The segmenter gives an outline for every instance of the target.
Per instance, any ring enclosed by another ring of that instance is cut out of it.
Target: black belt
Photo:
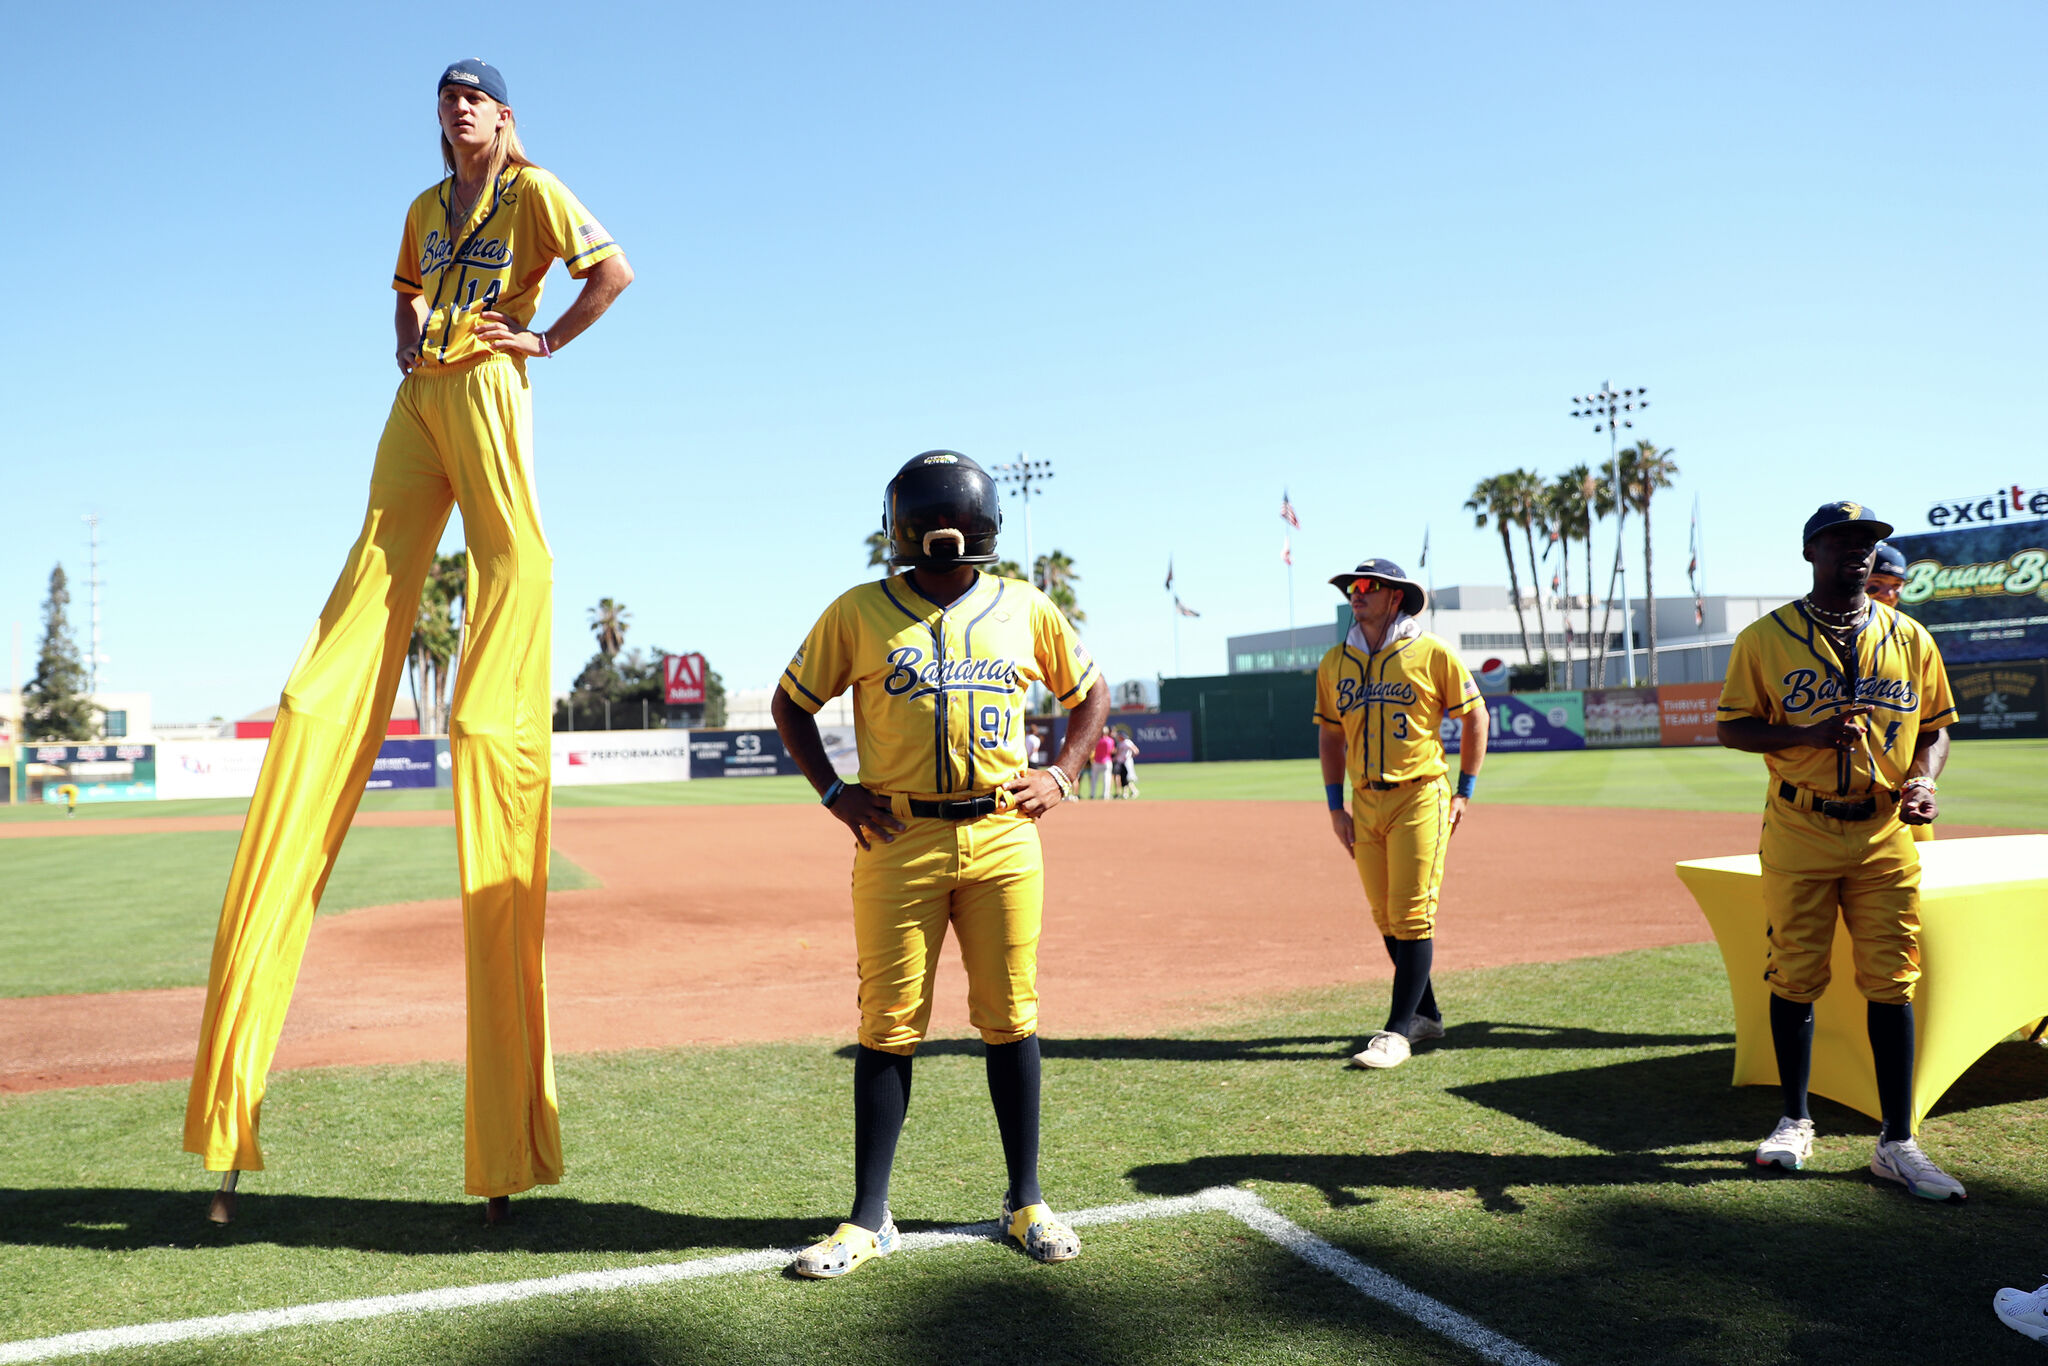
[[[972,798],[947,801],[928,801],[912,798],[908,803],[911,814],[916,817],[935,818],[955,821],[974,820],[994,813],[999,809],[997,796],[990,794]]]
[[[1781,782],[1777,792],[1780,798],[1798,808],[1810,810],[1831,818],[1848,822],[1857,822],[1871,819],[1879,814],[1879,802],[1875,796],[1852,802],[1836,801],[1796,787],[1788,782]]]
[[[1374,791],[1391,791],[1408,785],[1428,780],[1424,778],[1418,777],[1397,782],[1383,782],[1369,779],[1364,785],[1367,789]]]

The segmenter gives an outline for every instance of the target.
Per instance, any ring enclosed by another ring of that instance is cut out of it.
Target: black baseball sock
[[[1415,1013],[1441,1023],[1442,1016],[1433,993],[1433,982],[1426,979],[1421,1000],[1416,1009]],[[1398,968],[1399,958],[1396,949],[1400,941],[1389,935],[1382,938],[1389,958]]]
[[[1812,1004],[1789,1001],[1773,993],[1769,999],[1769,1015],[1773,1044],[1781,1079],[1782,1115],[1796,1120],[1809,1118],[1807,1103],[1814,1025]]]
[[[1915,1025],[1911,1003],[1886,1004],[1870,1001],[1867,1005],[1867,1029],[1874,1056],[1877,1089],[1884,1121],[1883,1137],[1894,1142],[1912,1138],[1911,1096],[1915,1049]]]
[[[1405,1034],[1429,991],[1429,980],[1433,959],[1433,939],[1396,940],[1393,951],[1394,975],[1390,1008],[1386,1030]]]
[[[1042,1062],[1039,1038],[1035,1034],[1016,1043],[986,1045],[986,1074],[1005,1157],[1010,1203],[1013,1210],[1042,1201],[1038,1175]]]
[[[890,1175],[895,1151],[903,1128],[911,1091],[913,1057],[863,1047],[858,1047],[854,1077],[855,1157],[855,1200],[848,1222],[878,1232],[887,1216]]]

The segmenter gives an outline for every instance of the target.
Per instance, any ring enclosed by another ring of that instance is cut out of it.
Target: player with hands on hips
[[[511,1194],[561,1179],[562,1153],[548,1030],[543,948],[549,851],[550,641],[552,560],[536,507],[528,360],[551,355],[591,326],[633,278],[621,249],[560,181],[525,157],[503,75],[473,58],[443,69],[435,98],[445,176],[408,206],[394,275],[396,358],[403,376],[377,449],[362,532],[288,680],[230,876],[217,933],[184,1130],[184,1147],[225,1176],[210,1217],[231,1220],[238,1173],[264,1166],[257,1131],[265,1086],[315,909],[379,751],[409,648],[421,589],[452,508],[460,507],[469,568],[461,661],[449,727],[467,971],[466,1190],[487,1198],[486,1221],[502,1220]],[[583,289],[551,328],[531,330],[546,273],[559,260]]]
[[[1040,1262],[1076,1257],[1080,1241],[1043,1201],[1038,1172],[1041,1066],[1036,972],[1043,899],[1042,855],[1036,823],[1069,798],[1109,711],[1109,688],[1061,611],[1036,587],[990,574],[1001,518],[995,485],[980,465],[953,451],[929,451],[910,460],[888,485],[883,510],[893,563],[905,572],[851,589],[827,607],[785,672],[771,706],[778,731],[797,765],[855,841],[852,895],[859,978],[859,1040],[854,1069],[854,1201],[846,1222],[797,1257],[791,1270],[810,1279],[842,1276],[899,1245],[888,1197],[891,1168],[910,1099],[913,1055],[928,1029],[940,952],[950,924],[967,975],[969,1018],[986,1045],[986,1073],[1009,1181],[999,1214],[1003,1234]],[[814,721],[817,709],[851,687],[860,770],[851,784],[836,777]],[[1055,765],[1027,767],[1027,698],[1036,683],[1071,711],[1068,731]]]
[[[1390,560],[1369,559],[1329,580],[1351,603],[1353,622],[1344,642],[1327,651],[1318,670],[1315,717],[1319,730],[1319,756],[1331,824],[1340,846],[1353,858],[1394,972],[1387,1022],[1350,1061],[1363,1068],[1391,1068],[1408,1060],[1413,1042],[1443,1038],[1444,1028],[1431,983],[1435,923],[1448,842],[1466,815],[1486,752],[1488,714],[1471,675],[1444,641],[1420,628],[1425,591]],[[1452,717],[1460,724],[1460,773],[1451,785],[1440,725]],[[1343,798],[1347,774],[1353,791],[1348,806]]]
[[[1893,529],[1862,504],[1844,501],[1821,506],[1805,523],[1803,555],[1813,570],[1810,592],[1747,626],[1735,640],[1717,714],[1717,735],[1722,746],[1763,755],[1770,777],[1759,853],[1768,930],[1769,1016],[1782,1093],[1783,1115],[1755,1152],[1757,1165],[1797,1171],[1811,1156],[1815,1131],[1807,1107],[1816,1000],[1828,988],[1838,914],[1851,937],[1857,989],[1863,994],[1883,1124],[1870,1169],[1923,1198],[1961,1201],[1966,1189],[1929,1159],[1913,1137],[1914,993],[1920,976],[1919,853],[1909,828],[1939,817],[1936,781],[1946,761],[1955,710],[1940,656],[1926,630],[1911,618],[1871,599],[1866,590],[1880,540]]]

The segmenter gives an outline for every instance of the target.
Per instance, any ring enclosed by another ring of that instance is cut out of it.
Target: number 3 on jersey
[[[1399,740],[1405,740],[1409,738],[1408,720],[1407,712],[1396,712],[1393,717],[1396,727],[1393,733],[1393,738]]]

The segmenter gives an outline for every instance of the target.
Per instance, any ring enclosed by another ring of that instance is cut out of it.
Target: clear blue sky
[[[1428,523],[1437,583],[1504,581],[1497,540],[1459,509],[1477,478],[1519,464],[1547,473],[1606,453],[1568,401],[1605,379],[1652,388],[1645,436],[1676,449],[1684,477],[1657,509],[1659,588],[1682,595],[1689,505],[1704,504],[1709,591],[1772,591],[1802,584],[1797,526],[1821,500],[1854,496],[1916,531],[1930,499],[2048,483],[2044,448],[2044,9],[2034,4],[1925,7],[785,4],[576,9],[484,6],[31,7],[14,15],[1,99],[20,254],[7,282],[0,611],[32,655],[50,565],[84,578],[86,511],[104,517],[106,687],[152,691],[159,721],[238,715],[273,701],[359,526],[372,454],[394,387],[388,282],[405,203],[438,175],[432,81],[449,59],[480,54],[505,71],[530,152],[574,188],[627,249],[639,280],[597,329],[534,372],[542,505],[557,564],[553,679],[564,688],[593,648],[585,610],[607,594],[631,606],[630,646],[703,650],[733,688],[769,684],[825,601],[859,576],[885,479],[911,453],[947,445],[992,463],[1024,451],[1057,464],[1034,539],[1077,560],[1091,646],[1115,679],[1175,671],[1164,567],[1202,618],[1182,625],[1181,672],[1222,672],[1225,636],[1286,625],[1279,495],[1293,493],[1299,618],[1327,619],[1327,574],[1375,552],[1412,563]],[[552,319],[575,289],[558,271],[540,313]]]

